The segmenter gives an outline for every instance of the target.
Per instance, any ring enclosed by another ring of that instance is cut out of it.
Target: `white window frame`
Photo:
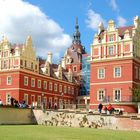
[[[28,104],[29,98],[28,94],[24,93],[24,100],[26,104]]]
[[[103,101],[105,97],[105,90],[103,89],[99,89],[97,92],[97,100],[99,101]],[[100,95],[101,94],[103,95]]]
[[[105,77],[105,68],[99,68],[98,71],[98,79],[104,79]]]
[[[77,66],[74,66],[73,68],[73,72],[77,72]],[[76,70],[75,71],[75,69],[76,69]]]
[[[72,94],[73,96],[74,94],[74,87],[71,88]]]
[[[44,81],[43,84],[43,88],[46,89],[47,89],[47,81]]]
[[[28,86],[28,81],[29,77],[25,76],[24,77],[24,86]]]
[[[62,85],[59,85],[59,91],[61,94],[62,90]]]
[[[68,94],[70,94],[70,90],[71,90],[70,86],[68,86]]]
[[[115,41],[114,40],[114,35],[109,35],[109,42]]]
[[[35,78],[31,78],[31,87],[35,87]]]
[[[37,84],[39,89],[40,87],[41,89],[41,80],[38,80]]]
[[[121,76],[121,67],[120,66],[116,66],[115,68],[114,66],[114,78],[120,78]],[[120,71],[118,72],[116,71],[119,67]]]
[[[7,60],[4,60],[3,63],[3,68],[6,69],[7,69]]]
[[[53,87],[52,89],[53,85],[52,82],[49,82],[49,90],[52,91]]]
[[[114,55],[114,46],[109,46],[108,49],[108,55]]]
[[[54,91],[57,91],[58,89],[58,84],[55,83],[54,86]]]
[[[37,106],[40,107],[41,105],[41,96],[37,96]]]
[[[121,89],[114,89],[113,92],[113,97],[114,101],[118,102],[121,101]],[[119,91],[119,92],[118,93],[118,91]],[[117,94],[117,95],[116,96],[116,94]],[[120,94],[120,95],[119,96],[119,94]],[[119,97],[119,98],[118,99],[118,97]]]
[[[12,85],[12,77],[11,76],[7,76],[7,85]],[[9,80],[9,78],[10,78],[10,79]]]
[[[67,92],[67,86],[64,86],[64,94],[68,93]]]
[[[11,105],[11,93],[6,93],[6,105]]]

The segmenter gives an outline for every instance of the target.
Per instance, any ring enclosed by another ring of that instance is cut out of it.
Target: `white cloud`
[[[114,11],[119,11],[118,4],[117,6],[116,0],[110,0],[110,3],[109,4]]]
[[[99,13],[97,13],[91,9],[89,9],[87,14],[88,18],[86,21],[88,27],[96,31],[98,28],[99,23],[102,22],[106,25],[106,22]]]
[[[127,22],[127,20],[126,19],[120,16],[117,17],[118,25],[119,26],[125,26]]]
[[[52,19],[46,15],[36,6],[24,1],[20,0],[0,0],[0,32],[1,38],[3,35],[7,37],[14,43],[24,43],[27,36],[31,35],[33,39],[33,43],[36,49],[38,55],[47,57],[46,56],[46,55],[48,51],[51,51],[55,54],[53,55],[58,57],[58,52],[65,51],[67,47],[71,44],[71,39],[69,35],[64,33],[63,29],[62,29],[58,23],[57,23]],[[57,55],[55,55],[56,51]]]

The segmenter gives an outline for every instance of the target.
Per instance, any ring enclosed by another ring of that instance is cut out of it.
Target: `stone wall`
[[[0,107],[0,124],[36,124],[36,120],[33,113],[31,109],[21,109],[17,108],[5,107]]]
[[[127,130],[140,130],[140,120],[139,118],[135,118],[131,116],[122,116],[104,115],[94,114],[75,112],[68,112],[48,111],[44,112],[40,110],[33,110],[35,116],[38,124],[50,125],[55,126],[60,126],[77,127],[82,127],[97,128],[110,129]]]

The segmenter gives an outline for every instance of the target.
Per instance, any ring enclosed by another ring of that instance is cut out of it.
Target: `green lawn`
[[[1,125],[0,128],[0,140],[140,140],[140,132],[127,131],[103,130],[99,129],[83,128],[78,128],[60,127],[52,127],[37,125]]]

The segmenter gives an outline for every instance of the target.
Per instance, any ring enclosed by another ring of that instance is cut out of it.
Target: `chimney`
[[[48,52],[47,62],[48,61],[51,65],[52,63],[52,55],[54,55],[50,52]]]

